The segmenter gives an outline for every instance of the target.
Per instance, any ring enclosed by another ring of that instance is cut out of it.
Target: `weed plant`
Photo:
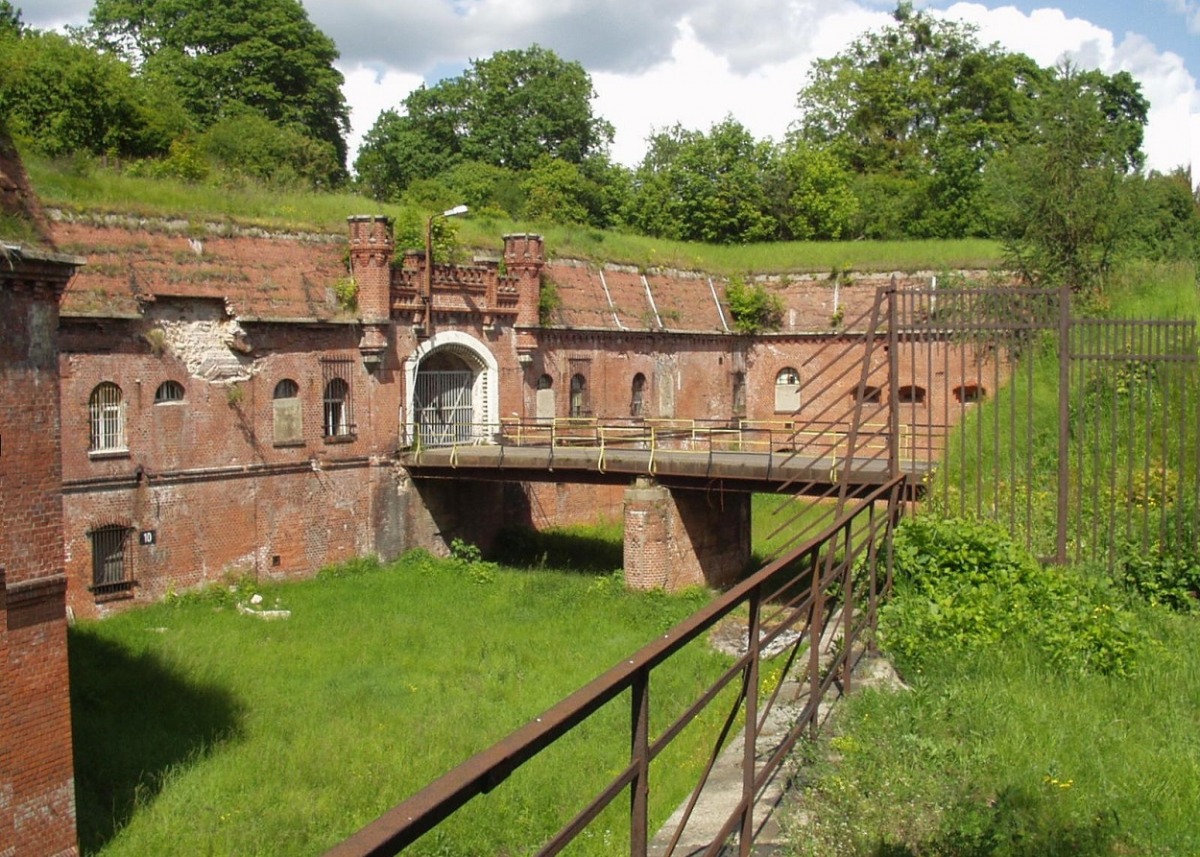
[[[308,855],[320,852],[475,753],[522,725],[699,607],[708,594],[631,594],[614,575],[512,570],[486,563],[464,545],[452,559],[440,560],[417,551],[386,568],[367,560],[327,570],[310,582],[256,587],[267,605],[291,610],[291,619],[269,622],[241,614],[229,604],[249,590],[190,596],[71,629],[70,646],[80,832],[84,853],[110,855],[215,854]],[[478,798],[406,853],[449,855],[525,853],[564,823],[628,761],[629,698],[626,693],[486,797]],[[651,767],[652,824],[661,824],[692,786],[723,708],[695,726]],[[701,642],[652,676],[652,727],[659,731],[728,661]],[[627,841],[627,803],[620,801],[591,827],[577,854],[611,854]]]

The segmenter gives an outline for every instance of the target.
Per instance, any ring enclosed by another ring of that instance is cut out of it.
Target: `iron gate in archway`
[[[422,370],[417,373],[413,404],[418,442],[424,447],[445,446],[470,442],[473,436],[474,406],[473,388],[475,375],[471,370]]]

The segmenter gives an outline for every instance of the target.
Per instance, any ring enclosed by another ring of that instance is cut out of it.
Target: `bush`
[[[1043,566],[997,525],[971,520],[923,515],[907,521],[898,529],[894,544],[896,593],[880,613],[880,635],[883,646],[896,657],[902,669],[920,671],[926,663],[1000,644],[1011,638],[1030,640],[1057,669],[1125,676],[1132,672],[1142,639],[1127,611],[1111,606],[1111,590],[1105,583],[1064,568]]]

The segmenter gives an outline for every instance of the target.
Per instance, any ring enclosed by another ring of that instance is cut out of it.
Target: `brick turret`
[[[370,366],[378,366],[387,347],[387,328],[390,323],[391,305],[391,263],[394,247],[391,218],[381,215],[361,215],[348,218],[350,234],[350,267],[357,286],[357,300],[360,317],[363,323],[363,334],[359,347],[365,362]]]
[[[510,234],[504,236],[504,263],[508,275],[517,279],[518,295],[516,324],[520,327],[533,328],[539,325],[539,303],[541,283],[541,273],[545,263],[544,240],[540,234]],[[527,332],[518,337],[518,349],[527,352],[535,347]]]

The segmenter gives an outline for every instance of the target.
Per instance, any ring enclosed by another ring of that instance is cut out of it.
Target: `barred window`
[[[91,542],[93,579],[91,591],[98,595],[130,591],[133,585],[128,547],[131,528],[119,525],[106,525],[93,530],[88,534]]]
[[[168,380],[159,385],[155,393],[155,404],[162,404],[183,401],[185,393],[183,385],[175,380]]]
[[[293,379],[282,379],[275,386],[273,396],[273,423],[274,443],[279,445],[303,443],[302,405],[299,395],[299,386]]]
[[[323,413],[324,437],[329,438],[348,438],[354,436],[356,428],[354,421],[352,388],[350,380],[353,376],[354,361],[350,359],[328,359],[322,361],[323,378],[324,382]]]
[[[125,430],[125,406],[120,387],[111,382],[102,382],[92,392],[89,400],[90,422],[90,452],[118,451],[124,451],[126,447]]]
[[[581,417],[587,414],[586,389],[586,378],[581,374],[576,374],[571,378],[570,387],[570,411],[569,415],[572,417]]]
[[[926,392],[925,388],[914,385],[903,385],[898,388],[898,402],[904,404],[924,405],[926,400]]]

